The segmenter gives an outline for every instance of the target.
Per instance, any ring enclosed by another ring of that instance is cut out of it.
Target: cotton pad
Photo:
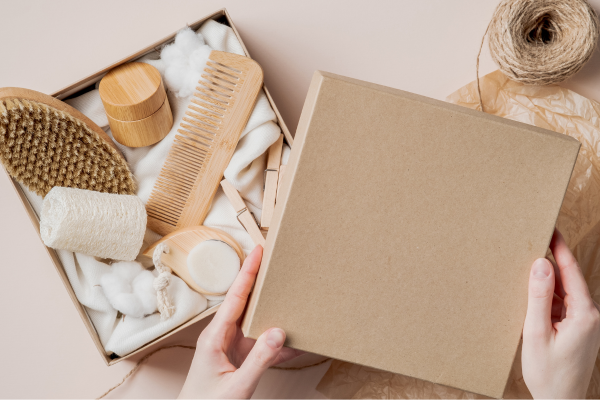
[[[240,259],[235,250],[230,246],[224,242],[217,240],[206,240],[195,246],[188,255],[187,262],[188,271],[198,286],[204,290],[211,293],[226,293],[234,281],[240,269]]]

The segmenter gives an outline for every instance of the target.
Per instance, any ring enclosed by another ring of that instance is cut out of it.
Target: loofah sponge
[[[151,271],[145,270],[138,262],[120,262],[112,264],[110,272],[100,277],[100,283],[105,295],[113,307],[125,315],[136,318],[141,318],[146,315],[153,314],[157,309],[157,301],[156,292],[153,286],[154,276]]]
[[[130,261],[136,258],[142,245],[145,232],[147,217],[143,203],[137,196],[102,193],[72,188],[54,187],[43,200],[40,223],[40,234],[43,241],[48,247],[67,250],[93,256],[118,260]]]
[[[55,186],[71,187],[109,193],[128,194],[135,194],[135,182],[126,162],[120,154],[107,142],[108,136],[103,139],[97,131],[103,132],[100,128],[90,129],[89,124],[74,116],[76,110],[54,98],[35,92],[22,89],[5,88],[0,90],[0,160],[10,175],[39,195],[44,196]],[[17,96],[8,97],[6,93],[13,93],[16,89],[17,93],[31,93],[48,104]],[[61,110],[47,104],[60,105]]]

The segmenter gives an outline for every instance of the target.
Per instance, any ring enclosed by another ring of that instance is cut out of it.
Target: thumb
[[[546,258],[540,258],[535,261],[530,272],[528,298],[528,308],[524,326],[523,335],[524,340],[531,339],[536,341],[540,339],[550,337],[552,330],[551,312],[555,281],[554,270],[552,265]]]
[[[263,374],[271,365],[281,351],[286,337],[285,333],[282,329],[276,328],[271,328],[262,334],[257,340],[254,346],[239,369],[234,373],[236,382],[250,397],[256,388],[260,379]]]

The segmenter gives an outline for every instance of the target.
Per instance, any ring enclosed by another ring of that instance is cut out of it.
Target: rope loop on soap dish
[[[165,320],[171,317],[175,312],[175,307],[170,298],[167,289],[170,283],[172,272],[172,270],[162,262],[161,257],[163,253],[169,254],[170,250],[167,244],[163,242],[157,245],[153,253],[153,263],[159,274],[154,280],[153,285],[157,293],[157,303],[158,309],[161,315],[161,319]]]

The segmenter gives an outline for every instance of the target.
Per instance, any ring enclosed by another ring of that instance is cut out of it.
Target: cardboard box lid
[[[272,326],[285,329],[291,347],[407,375],[493,397],[501,397],[517,350],[526,311],[528,275],[534,260],[545,255],[580,145],[571,137],[410,93],[323,72],[315,72],[299,124],[272,225],[268,235],[261,269],[242,325],[245,335],[255,338]]]

